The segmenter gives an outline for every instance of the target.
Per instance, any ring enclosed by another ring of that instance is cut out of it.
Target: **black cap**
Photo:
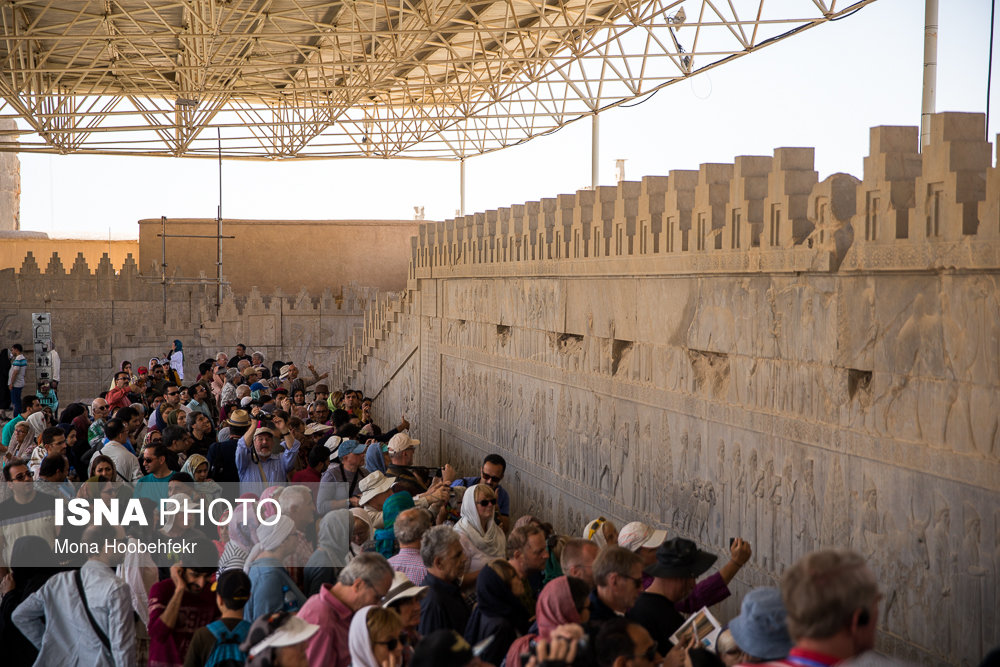
[[[698,577],[710,568],[717,559],[716,555],[698,549],[693,541],[682,538],[674,538],[664,542],[657,550],[656,557],[656,563],[646,571],[653,577],[668,578],[681,578]]]

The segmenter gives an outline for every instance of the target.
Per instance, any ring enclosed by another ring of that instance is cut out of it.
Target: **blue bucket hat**
[[[779,660],[786,657],[793,646],[786,624],[786,613],[779,589],[771,587],[761,587],[750,591],[744,598],[741,605],[741,613],[729,623],[729,628],[736,643],[744,651],[755,658],[767,661]]]

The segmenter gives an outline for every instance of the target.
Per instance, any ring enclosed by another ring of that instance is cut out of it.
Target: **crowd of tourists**
[[[2,428],[3,479],[0,511],[0,593],[0,645],[4,665],[254,666],[457,667],[463,665],[622,667],[729,665],[744,663],[822,667],[865,656],[874,646],[881,597],[876,580],[861,556],[843,549],[811,552],[784,573],[779,588],[754,588],[742,599],[740,614],[719,631],[687,619],[731,596],[729,585],[753,554],[749,542],[735,537],[716,569],[717,554],[641,521],[621,526],[599,516],[573,535],[558,534],[544,516],[512,516],[505,458],[490,453],[477,470],[456,471],[444,461],[429,467],[413,465],[422,442],[410,436],[408,421],[381,426],[372,421],[372,400],[356,390],[332,391],[310,363],[305,374],[291,361],[268,362],[242,345],[196,364],[185,362],[182,341],[175,341],[168,353],[140,365],[123,361],[107,389],[89,403],[62,406],[43,395],[17,392],[12,417]],[[56,499],[137,499],[152,518],[162,500],[243,499],[220,526],[164,517],[146,527],[125,529],[96,521],[80,527],[55,524]],[[192,552],[171,555],[167,562],[108,545],[168,539],[186,540]],[[94,553],[59,553],[58,540],[105,545]],[[270,520],[260,519],[265,505],[271,508]]]

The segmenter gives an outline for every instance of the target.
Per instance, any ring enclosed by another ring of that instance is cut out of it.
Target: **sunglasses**
[[[156,461],[156,457],[143,457],[143,461],[147,463],[155,462]]]
[[[33,475],[30,470],[19,474],[13,477],[13,480],[19,482],[28,480],[32,479]]]
[[[373,642],[376,644],[385,645],[388,651],[393,651],[400,645],[407,645],[407,640],[405,635],[399,635],[401,636],[392,638],[387,641],[377,642]]]
[[[482,472],[481,475],[482,479],[488,483],[494,481],[498,483],[504,478],[501,476],[493,476]]]
[[[167,394],[165,395],[172,396],[177,395],[181,392],[177,391],[172,391],[174,392],[167,392]]]
[[[497,502],[496,499],[483,499],[485,500],[478,501],[478,504],[483,507],[487,507],[492,505],[496,505]]]

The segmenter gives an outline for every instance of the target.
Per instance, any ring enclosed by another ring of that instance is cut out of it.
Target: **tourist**
[[[41,411],[41,405],[36,396],[32,395],[25,395],[19,399],[19,409],[13,412],[15,416],[5,424],[2,430],[2,444],[5,448],[9,447],[10,442],[14,429],[17,424],[26,420],[33,414]]]
[[[251,596],[251,583],[249,577],[241,570],[228,570],[221,574],[211,588],[215,594],[215,602],[221,616],[204,627],[198,628],[193,636],[184,661],[184,667],[203,667],[207,664],[222,665],[228,660],[242,664],[248,655],[239,648],[250,632],[251,623],[243,618],[243,609]]]
[[[506,557],[506,537],[495,521],[497,496],[492,487],[485,484],[477,484],[466,490],[462,500],[461,517],[454,529],[461,541],[464,550],[469,560],[469,572],[466,576],[466,583],[473,581],[483,567],[492,560]]]
[[[394,611],[378,606],[366,606],[357,611],[352,619],[349,631],[349,645],[351,660],[351,667],[396,667],[403,664],[403,646],[400,640],[400,635],[403,628],[401,619]]]
[[[526,590],[525,602],[530,603],[527,608],[533,609],[535,605],[535,597],[541,589],[542,577],[541,575],[549,556],[546,539],[545,531],[537,525],[529,524],[515,527],[507,539],[506,552],[508,560],[517,572],[519,577],[525,582]]]
[[[54,340],[49,342],[49,358],[51,382],[51,386],[54,391],[58,392],[58,388],[61,378],[61,357],[56,348]]]
[[[25,636],[12,620],[13,611],[29,596],[41,588],[54,575],[61,571],[51,543],[36,535],[26,535],[16,539],[11,552],[10,572],[0,586],[2,597],[0,604],[0,644],[3,648],[4,660],[7,665],[33,665],[38,655],[38,649]]]
[[[381,606],[396,612],[402,621],[402,629],[400,637],[403,642],[403,665],[409,664],[412,657],[414,648],[420,641],[419,627],[421,602],[426,595],[427,587],[414,584],[403,572],[395,571],[392,585]]]
[[[3,468],[3,477],[12,494],[0,504],[0,563],[10,563],[11,550],[17,539],[28,534],[42,537],[48,544],[53,545],[58,530],[55,524],[55,498],[36,489],[32,479],[32,473],[24,459],[11,459]]]
[[[285,451],[279,453],[275,448],[278,435],[274,429],[260,422],[252,422],[247,431],[240,439],[236,452],[236,463],[239,475],[241,494],[250,493],[258,494],[272,484],[285,482],[298,454],[300,443],[293,438],[290,432],[284,434]]]
[[[497,559],[490,562],[480,570],[476,582],[476,603],[464,632],[465,639],[474,645],[487,638],[492,637],[492,641],[483,651],[480,656],[484,661],[496,665],[500,664],[514,640],[529,630],[531,613],[523,605],[521,601],[525,594],[525,583],[511,564],[504,560]]]
[[[187,418],[189,432],[191,439],[191,444],[188,455],[199,454],[206,457],[211,446],[216,443],[213,434],[213,426],[210,417],[199,411],[192,411]]]
[[[140,498],[148,498],[154,501],[158,507],[162,500],[168,497],[169,491],[168,483],[177,473],[169,468],[167,462],[169,454],[168,448],[162,444],[147,447],[143,450],[142,457],[148,474],[140,478],[136,483],[133,497]]]
[[[323,475],[330,466],[330,452],[325,446],[319,445],[315,445],[309,451],[307,460],[308,466],[292,475],[291,482],[298,484],[320,484]]]
[[[301,608],[306,598],[284,567],[284,561],[297,548],[297,541],[293,534],[295,529],[293,520],[283,515],[274,524],[268,525],[262,523],[257,527],[256,534],[259,542],[251,549],[243,569],[248,573],[252,583],[252,595],[244,610],[244,617],[249,621],[261,615],[279,611],[295,612]]]
[[[88,526],[83,534],[83,542],[99,544],[97,553],[90,554],[82,568],[54,575],[38,591],[27,597],[13,613],[12,621],[39,651],[35,665],[80,665],[80,656],[87,656],[87,664],[96,667],[116,667],[136,665],[135,626],[128,584],[116,576],[112,568],[124,557],[114,547],[124,534],[123,529],[105,525]],[[67,600],[80,600],[79,604],[67,604]],[[100,610],[101,614],[94,614],[92,610]]]
[[[220,616],[211,587],[211,579],[217,568],[217,553],[212,545],[202,542],[194,545],[194,554],[182,556],[181,561],[169,567],[169,578],[154,584],[149,593],[149,619],[148,628],[150,639],[149,655],[150,667],[181,667],[196,630]]]
[[[162,443],[167,451],[167,464],[170,469],[179,472],[186,461],[193,442],[190,432],[181,425],[168,425],[162,432]],[[168,413],[168,424],[172,416],[184,414],[178,411]]]
[[[781,660],[787,656],[793,645],[786,623],[786,613],[780,591],[772,586],[752,589],[742,600],[740,614],[731,620],[728,629],[735,645],[717,651],[723,661],[727,660],[727,654],[735,648],[734,663],[758,663]]]
[[[171,349],[166,356],[169,358],[169,369],[175,372],[180,383],[184,381],[184,361],[183,346],[181,340],[175,339],[173,341]]]
[[[428,587],[428,592],[421,604],[420,635],[425,636],[439,629],[453,629],[464,633],[469,618],[470,612],[459,588],[459,581],[466,569],[468,561],[457,533],[448,526],[437,526],[427,531],[423,538],[420,551],[427,573],[422,584]]]
[[[211,395],[207,382],[196,382],[190,389],[191,398],[186,407],[193,413],[202,413],[208,420],[208,431],[214,430],[214,416],[210,405]],[[189,412],[189,420],[192,415]],[[205,450],[207,453],[207,445]]]
[[[246,667],[304,667],[307,665],[305,649],[308,641],[318,630],[318,626],[307,623],[298,617],[287,612],[278,612],[258,618],[252,625],[247,638],[240,647],[247,655]]]
[[[51,455],[45,457],[40,464],[36,484],[41,492],[58,498],[69,500],[75,497],[76,490],[68,479],[70,467],[68,459],[63,455]]]
[[[617,546],[607,546],[600,552],[593,564],[593,575],[596,586],[590,596],[590,624],[592,629],[605,621],[625,613],[633,606],[641,591],[642,561],[637,554]]]
[[[370,472],[361,465],[366,446],[353,439],[340,440],[339,436],[332,436],[324,445],[328,450],[333,439],[338,438],[337,456],[330,464],[322,478],[317,500],[317,506],[320,512],[353,507],[359,507],[360,495],[359,488],[361,480]]]
[[[219,439],[209,447],[207,457],[210,467],[209,473],[211,478],[218,483],[236,483],[240,481],[238,468],[236,464],[236,453],[240,438],[245,435],[251,424],[249,413],[241,409],[234,409],[229,414],[225,423],[226,427],[220,430]]]
[[[49,381],[43,381],[38,384],[38,390],[37,395],[42,406],[51,410],[53,414],[57,414],[59,403],[58,398]]]
[[[369,514],[369,522],[375,531],[384,527],[383,508],[384,503],[392,494],[394,479],[386,476],[377,471],[369,474],[360,481],[358,490],[360,494],[358,504]]]
[[[416,448],[421,442],[412,438],[406,433],[397,433],[388,442],[388,453],[390,461],[386,474],[395,477],[397,482],[396,491],[408,491],[413,497],[426,492],[433,480],[425,477],[422,470],[412,468]]]
[[[394,533],[399,545],[399,552],[387,560],[394,570],[406,575],[411,582],[418,583],[423,582],[427,569],[422,559],[420,552],[422,538],[433,525],[432,518],[429,512],[424,509],[414,507],[403,511],[397,517],[394,524]]]
[[[414,507],[413,497],[407,491],[399,491],[388,497],[382,505],[382,513],[383,527],[375,531],[374,538],[376,551],[388,559],[395,555],[398,548],[394,529],[395,521],[400,513]]]
[[[121,371],[115,374],[112,388],[105,397],[110,410],[114,410],[119,408],[128,407],[132,402],[130,395],[129,384],[129,374],[125,371]]]
[[[23,354],[23,349],[22,345],[18,343],[14,343],[10,348],[11,365],[8,377],[8,388],[11,397],[12,413],[16,415],[22,413],[22,393],[26,377],[27,361]]]
[[[524,635],[513,642],[506,655],[506,667],[522,667],[521,654],[530,653],[530,641],[539,639],[549,640],[558,627],[570,624],[585,625],[589,620],[589,595],[590,589],[584,581],[573,577],[561,576],[545,585],[539,596],[535,609],[538,633]]]
[[[326,665],[332,667],[348,667],[351,661],[349,642],[351,619],[358,610],[381,601],[390,590],[393,579],[392,570],[382,556],[372,553],[363,553],[349,563],[341,572],[336,583],[323,585],[319,592],[310,597],[299,613],[299,617],[308,622],[316,624],[321,628],[310,640],[306,653],[310,665]]]
[[[786,658],[762,664],[774,667],[792,667],[805,664],[818,667],[828,667],[871,650],[874,646],[877,630],[880,595],[876,579],[862,557],[853,551],[842,549],[828,549],[807,553],[783,573],[780,584],[781,596],[787,612],[786,621],[789,634],[794,643]]]
[[[505,533],[509,530],[510,501],[508,491],[501,486],[506,470],[506,460],[498,454],[488,454],[482,464],[480,477],[466,477],[457,479],[450,485],[470,488],[477,484],[487,484],[496,494],[498,520]]]
[[[717,556],[698,548],[692,541],[682,538],[674,538],[661,544],[656,553],[656,562],[646,570],[654,578],[652,584],[640,594],[626,614],[630,619],[641,624],[657,642],[660,653],[666,655],[672,645],[670,638],[686,620],[674,605],[690,596],[694,589],[697,578],[707,571],[716,560]]]
[[[231,569],[238,569],[242,570],[252,548],[257,542],[256,529],[257,525],[255,504],[239,503],[234,506],[234,510],[227,525],[227,535],[228,539],[224,546],[219,559],[219,573]]]
[[[337,580],[340,572],[349,560],[353,517],[348,509],[330,511],[320,519],[318,528],[317,547],[306,563],[304,571],[305,593],[310,596],[319,592],[323,584],[333,585]]]
[[[603,517],[600,517],[590,522],[584,527],[582,537],[585,539],[593,541],[601,550],[608,546],[618,546],[618,530],[614,523]]]
[[[612,617],[599,629],[594,640],[594,649],[597,667],[647,667],[660,666],[664,659],[657,649],[657,644],[642,625],[624,618]]]

